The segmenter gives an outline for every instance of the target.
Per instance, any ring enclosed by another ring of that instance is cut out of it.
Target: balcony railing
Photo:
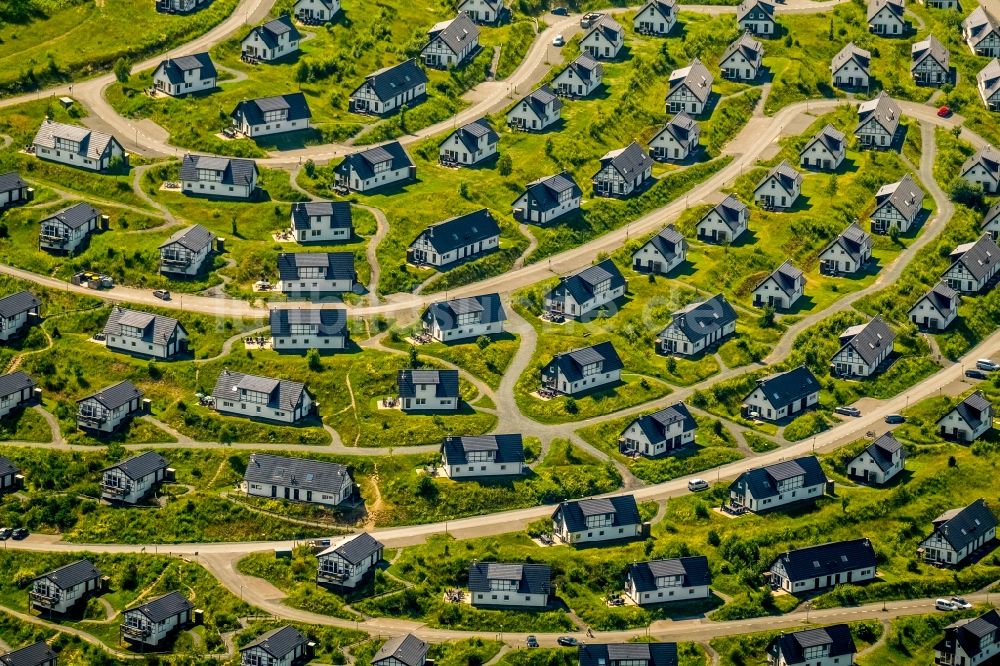
[[[127,495],[130,491],[128,488],[124,488],[117,486],[102,484],[102,493],[105,494],[123,496]]]
[[[64,245],[68,242],[69,238],[63,235],[48,235],[43,232],[40,236],[41,242],[50,245]]]
[[[123,634],[130,637],[137,638],[144,638],[151,635],[152,631],[151,627],[135,627],[123,624],[121,628]]]
[[[77,418],[79,425],[94,427],[98,427],[108,421],[108,417],[101,415],[94,415],[78,412]]]
[[[338,583],[342,582],[348,578],[349,574],[345,572],[338,572],[318,570],[317,576],[317,580],[329,581]]]
[[[176,266],[187,266],[192,263],[193,257],[189,256],[183,257],[179,257],[161,256],[161,263],[165,265]]]
[[[53,596],[34,591],[29,591],[29,598],[34,605],[50,608],[58,604],[62,599],[57,595]]]

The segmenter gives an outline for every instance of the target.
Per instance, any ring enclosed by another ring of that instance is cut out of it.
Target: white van
[[[702,479],[696,479],[689,480],[688,485],[689,491],[695,492],[705,490],[709,488],[708,482]]]
[[[995,371],[1000,369],[1000,365],[993,361],[989,359],[979,359],[976,363],[976,367],[981,370],[990,371]]]

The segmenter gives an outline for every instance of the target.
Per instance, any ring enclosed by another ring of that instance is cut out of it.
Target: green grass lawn
[[[722,637],[711,640],[710,645],[720,656],[720,664],[724,666],[754,666],[767,664],[767,649],[771,642],[781,634],[790,631],[786,629],[784,632],[772,631]],[[851,633],[856,647],[859,652],[875,643],[883,633],[883,626],[878,621],[850,622]],[[859,663],[881,664],[887,662],[872,661]],[[810,629],[816,627],[808,626],[800,629]]]
[[[481,347],[479,339],[452,343],[446,343],[435,341],[417,347],[418,353],[440,358],[456,365],[484,381],[493,389],[497,389],[520,344],[520,336],[505,332],[498,335],[486,337],[485,347]],[[393,329],[385,340],[385,344],[393,349],[409,350],[411,346],[405,338],[420,330],[419,326],[415,325],[404,329]]]

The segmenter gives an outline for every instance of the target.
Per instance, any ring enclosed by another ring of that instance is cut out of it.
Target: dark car
[[[526,641],[527,647],[532,648],[536,648],[540,646],[535,635],[528,635]]]
[[[570,636],[559,636],[557,640],[558,645],[568,647],[577,647],[582,643],[574,637]]]
[[[568,16],[569,13],[567,7],[555,7],[551,9],[551,14],[559,16]]]
[[[861,412],[859,408],[848,406],[837,406],[834,411],[838,414],[855,417],[861,417]]]
[[[24,528],[15,528],[12,533],[12,538],[16,540],[21,540],[25,539],[28,535],[28,530]]]
[[[4,528],[0,528],[0,540],[5,540],[9,539],[12,534],[12,529],[7,527],[2,527]]]
[[[965,376],[969,378],[980,380],[987,379],[987,375],[983,372],[977,369],[970,369],[965,371]]]
[[[906,419],[903,415],[897,414],[889,414],[884,417],[884,422],[888,424],[899,424],[904,423]]]
[[[161,289],[153,290],[153,295],[158,298],[165,301],[171,299],[171,295],[169,291]]]

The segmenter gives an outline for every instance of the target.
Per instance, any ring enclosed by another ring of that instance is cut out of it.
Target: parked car
[[[526,640],[527,647],[532,648],[536,648],[540,646],[535,635],[529,635]]]
[[[990,372],[1000,370],[1000,364],[995,362],[990,359],[979,359],[976,363],[976,368],[982,370]]]
[[[557,640],[558,645],[568,647],[577,647],[582,643],[574,637],[570,636],[559,636]]]
[[[171,299],[171,295],[169,291],[161,289],[153,290],[153,295],[158,298],[162,300],[166,301]]]
[[[554,7],[551,11],[552,15],[563,16],[568,16],[569,13],[567,7]]]
[[[563,34],[557,34],[554,38],[552,44],[557,47],[561,47],[566,43],[562,35]]]
[[[954,596],[949,600],[960,609],[968,609],[972,608],[972,604],[968,602],[968,601],[961,597]]]
[[[5,540],[9,539],[12,533],[12,529],[8,527],[0,528],[0,540]]]
[[[950,611],[958,610],[959,608],[955,603],[948,599],[938,598],[935,603],[935,607],[937,610]]]
[[[835,413],[847,416],[857,417],[861,417],[861,412],[859,408],[848,406],[839,406],[834,409]]]
[[[965,377],[981,380],[988,378],[986,374],[980,370],[976,369],[970,369],[965,371]]]
[[[897,414],[889,414],[884,417],[884,422],[888,424],[899,424],[904,423],[906,419],[903,415]]]
[[[944,118],[951,116],[952,112],[949,106],[942,106],[938,109],[937,114],[938,116]]]
[[[13,530],[11,537],[15,540],[22,540],[26,538],[29,534],[27,528],[17,528]]]
[[[696,478],[689,481],[688,486],[689,491],[695,492],[700,491],[707,490],[709,486],[708,482],[700,478]]]

